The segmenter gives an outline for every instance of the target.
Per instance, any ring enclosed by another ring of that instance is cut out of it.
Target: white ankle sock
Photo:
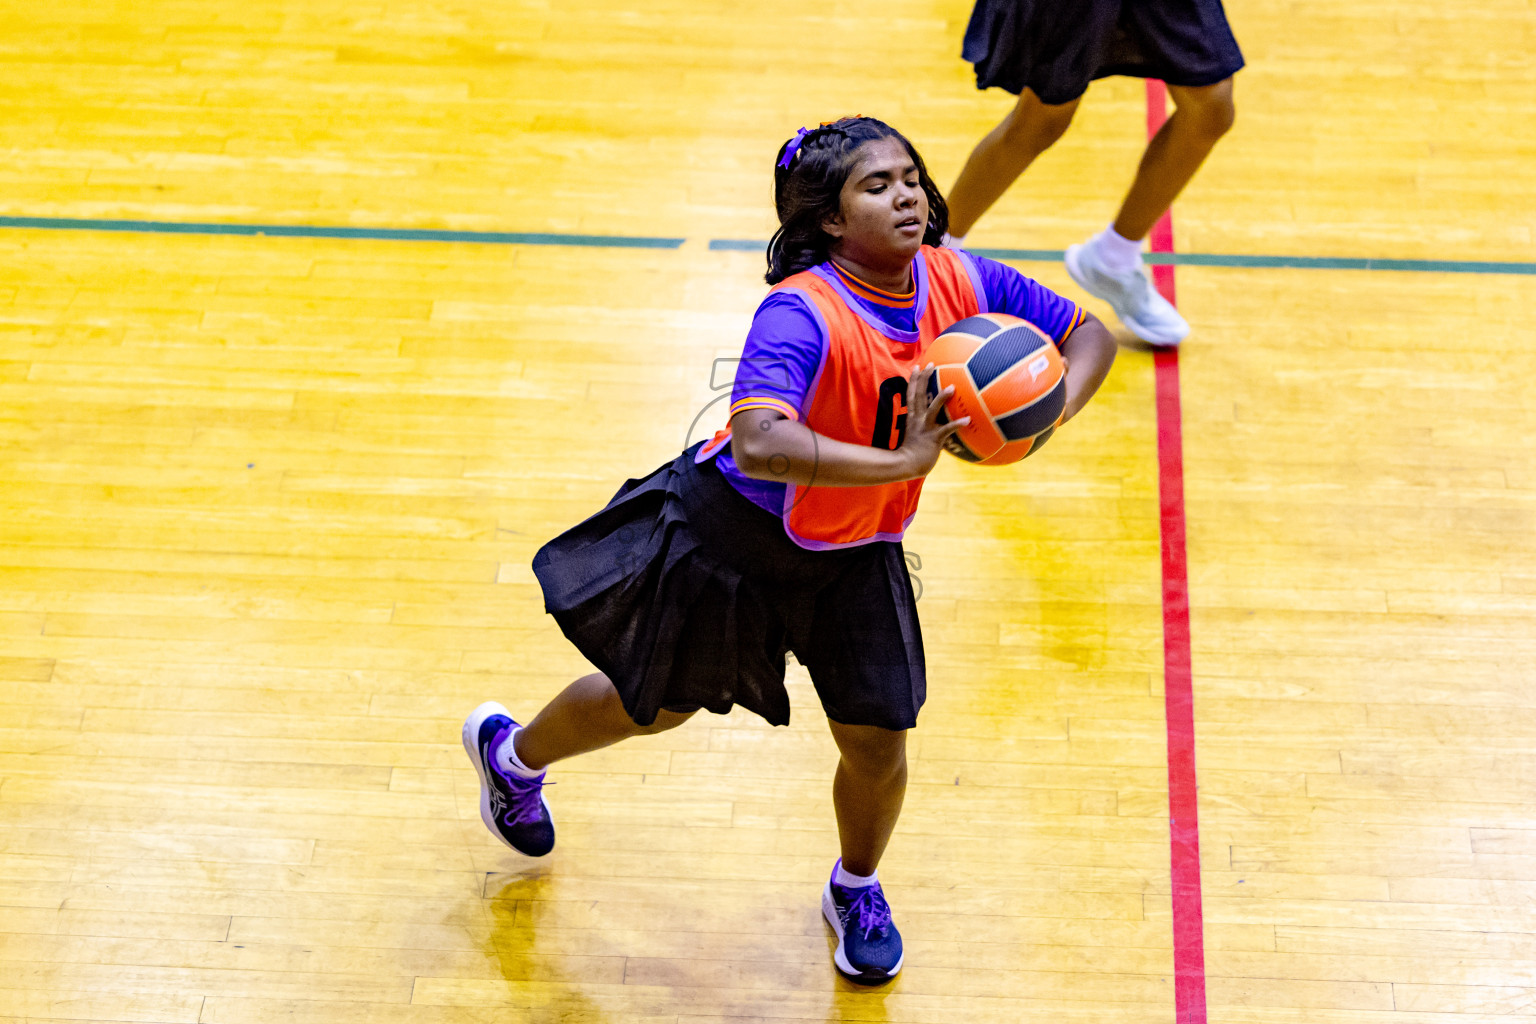
[[[1128,239],[1120,235],[1110,225],[1091,240],[1103,265],[1112,272],[1123,273],[1139,269],[1142,264],[1141,241]]]
[[[854,875],[844,869],[840,861],[834,874],[834,882],[838,885],[847,888],[863,888],[875,885],[878,880],[876,872],[868,876],[860,876]]]
[[[516,755],[513,739],[521,730],[521,726],[511,731],[501,745],[493,753],[493,757],[497,766],[506,772],[522,778],[533,779],[543,774],[542,770],[537,771],[527,768]]]

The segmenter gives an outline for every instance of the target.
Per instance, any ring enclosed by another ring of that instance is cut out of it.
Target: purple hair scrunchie
[[[778,167],[789,168],[800,148],[806,136],[810,133],[810,129],[802,127],[796,133],[786,146],[783,154],[778,163]]]

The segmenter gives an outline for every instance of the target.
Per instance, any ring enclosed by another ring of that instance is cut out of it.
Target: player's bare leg
[[[681,724],[693,714],[661,710],[652,726],[639,726],[630,719],[610,679],[599,672],[575,680],[551,701],[526,728],[518,724],[503,705],[490,701],[477,707],[465,721],[462,732],[463,744],[481,780],[480,816],[492,833],[516,851],[534,857],[546,855],[554,844],[554,828],[542,790],[545,783],[545,768],[554,761],[604,747],[634,736],[661,732]]]
[[[952,238],[961,239],[1035,159],[1058,140],[1067,129],[1082,97],[1057,105],[1045,104],[1026,87],[1014,107],[1002,121],[977,144],[953,187],[946,196],[950,214],[949,229]]]
[[[828,721],[841,755],[832,787],[842,853],[823,892],[822,912],[839,940],[833,959],[841,974],[860,984],[881,984],[898,974],[903,962],[903,945],[875,871],[891,835],[902,808],[907,778],[906,733],[869,726],[850,726]]]
[[[1133,183],[1112,225],[1084,244],[1071,246],[1066,253],[1066,268],[1078,285],[1112,305],[1119,319],[1139,337],[1155,345],[1176,345],[1189,334],[1189,324],[1172,305],[1152,287],[1144,268],[1141,251],[1142,240],[1185,187],[1222,136],[1231,128],[1235,117],[1231,78],[1214,85],[1196,88],[1169,86],[1177,107],[1146,148]]]
[[[538,771],[559,760],[608,746],[634,736],[654,734],[677,727],[690,718],[694,712],[682,713],[659,710],[654,724],[640,727],[629,717],[612,682],[603,673],[594,673],[573,681],[546,705],[527,726],[518,731],[514,746],[518,758],[531,769]]]
[[[833,794],[844,866],[855,875],[868,875],[874,873],[899,817],[907,783],[906,733],[869,726],[851,726],[828,721],[841,754],[833,785]]]
[[[1125,238],[1140,242],[1188,184],[1215,146],[1234,124],[1233,78],[1218,83],[1202,87],[1168,86],[1176,108],[1147,146],[1130,189],[1113,223],[1114,231]]]

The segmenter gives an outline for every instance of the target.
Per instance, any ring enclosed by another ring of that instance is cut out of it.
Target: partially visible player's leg
[[[477,707],[463,723],[462,742],[481,779],[481,816],[487,827],[507,845],[529,856],[543,856],[554,846],[554,827],[542,792],[546,767],[555,761],[607,746],[633,736],[662,732],[681,724],[693,714],[660,710],[653,725],[640,726],[630,719],[610,679],[599,672],[575,680],[543,708],[527,727],[519,726],[504,706],[491,701]]]
[[[1167,86],[1175,104],[1175,110],[1150,142],[1143,156],[1133,183],[1113,223],[1116,233],[1127,239],[1141,241],[1187,185],[1217,143],[1234,125],[1233,79],[1229,78],[1215,84],[1201,87]]]
[[[844,725],[828,720],[841,755],[832,787],[842,853],[823,894],[823,914],[840,939],[833,959],[842,975],[862,984],[881,984],[898,974],[904,958],[902,943],[875,871],[893,831],[903,803],[907,779],[906,732],[870,726]]]
[[[1230,77],[1216,84],[1198,87],[1168,86],[1177,108],[1147,146],[1132,185],[1112,225],[1086,243],[1068,248],[1066,262],[1069,273],[1081,287],[1111,304],[1120,320],[1142,339],[1157,345],[1175,345],[1189,333],[1189,325],[1175,308],[1150,285],[1142,266],[1141,242],[1189,181],[1234,120],[1233,82]]]
[[[1060,139],[1068,127],[1081,100],[1081,96],[1061,104],[1045,104],[1027,86],[1019,95],[1018,102],[1005,118],[977,144],[947,198],[950,217],[950,235],[961,240],[980,218],[1039,155]]]

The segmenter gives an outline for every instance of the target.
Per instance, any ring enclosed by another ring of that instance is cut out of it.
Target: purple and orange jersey
[[[952,323],[978,312],[1003,312],[1031,321],[1060,345],[1085,316],[1081,308],[1005,265],[957,250],[924,247],[914,261],[914,290],[904,295],[873,288],[829,262],[787,278],[772,290],[755,313],[733,387],[730,415],[752,408],[772,409],[830,438],[891,449],[898,447],[905,428],[907,379],[935,337]],[[867,487],[808,487],[751,479],[740,472],[729,454],[726,428],[698,452],[699,462],[716,455],[721,471],[739,492],[784,520],[787,534],[804,548],[820,549],[899,539],[915,512],[922,480]]]

